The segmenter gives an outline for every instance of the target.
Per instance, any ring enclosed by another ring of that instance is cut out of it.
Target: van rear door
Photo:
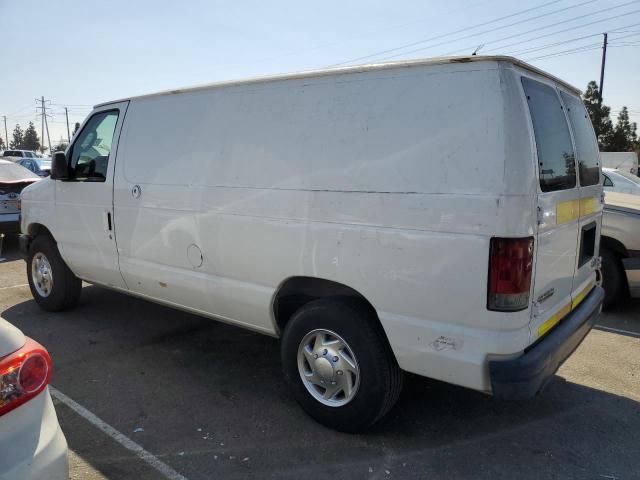
[[[560,94],[567,114],[573,135],[576,154],[578,179],[580,194],[579,207],[578,244],[573,285],[572,308],[578,305],[595,285],[602,215],[602,183],[600,179],[599,150],[595,134],[587,111],[581,99],[574,94],[561,90]]]
[[[534,135],[538,167],[538,227],[536,245],[536,258],[532,305],[531,333],[533,341],[542,336],[557,324],[572,309],[572,298],[580,225],[580,191],[577,180],[574,147],[568,123],[558,90],[552,83],[545,83],[522,76],[522,83],[528,106]]]

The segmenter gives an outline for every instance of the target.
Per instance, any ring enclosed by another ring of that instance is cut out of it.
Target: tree
[[[34,126],[32,122],[29,122],[29,124],[25,131],[24,130],[22,145],[21,149],[36,151],[40,148],[40,140],[38,136]]]
[[[12,131],[13,140],[10,144],[10,148],[15,149],[22,149],[24,132],[23,131],[19,124],[16,124],[16,125],[13,132]]]
[[[629,116],[627,107],[623,106],[617,117],[617,122],[614,128],[607,146],[607,151],[626,152],[633,151],[637,144],[637,126],[635,122],[631,123],[629,120]]]
[[[0,138],[0,150],[4,150],[6,147],[2,138]]]
[[[598,141],[601,151],[605,151],[613,133],[613,126],[610,117],[610,108],[601,103],[599,99],[599,89],[596,81],[591,81],[588,85],[586,91],[583,96],[583,100],[592,122]]]
[[[54,147],[53,148],[53,152],[57,152],[62,151],[63,153],[66,149],[68,145],[68,144],[64,142],[60,142]]]

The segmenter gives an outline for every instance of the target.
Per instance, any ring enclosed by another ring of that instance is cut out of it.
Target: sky
[[[603,102],[611,107],[613,121],[624,104],[628,107],[632,120],[640,123],[640,0],[470,0],[388,1],[368,0],[308,2],[288,0],[205,1],[121,0],[98,1],[76,0],[0,0],[0,30],[3,40],[0,55],[0,117],[6,115],[9,135],[17,122],[24,128],[32,120],[40,135],[41,123],[36,100],[45,96],[52,146],[67,136],[64,107],[68,107],[70,124],[81,122],[97,103],[156,91],[219,81],[343,65],[421,58],[453,54],[470,54],[480,46],[479,54],[511,54],[557,76],[584,90],[590,80],[599,81],[603,32],[609,32]],[[4,125],[0,122],[0,136],[4,137]]]

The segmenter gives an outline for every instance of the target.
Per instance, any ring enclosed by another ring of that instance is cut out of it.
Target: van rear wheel
[[[77,304],[81,290],[81,280],[74,275],[61,257],[56,244],[49,235],[38,235],[31,244],[27,261],[27,276],[30,289],[35,301],[45,310],[52,312],[65,310],[73,307]]]
[[[281,354],[284,373],[297,401],[310,416],[320,423],[337,430],[354,433],[365,430],[384,417],[396,402],[402,387],[402,373],[377,321],[367,309],[355,302],[330,299],[320,299],[309,303],[300,308],[287,323],[282,339]]]

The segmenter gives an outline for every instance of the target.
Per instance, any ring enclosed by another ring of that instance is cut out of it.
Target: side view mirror
[[[54,179],[64,180],[69,178],[69,170],[67,160],[64,152],[55,152],[52,159],[51,172],[51,178]]]

